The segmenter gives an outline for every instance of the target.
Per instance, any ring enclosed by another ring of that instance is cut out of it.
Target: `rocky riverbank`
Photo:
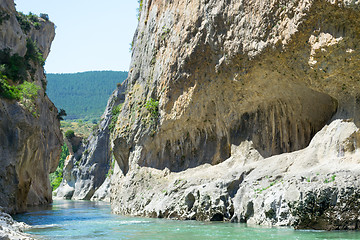
[[[6,213],[0,211],[0,239],[5,240],[17,239],[18,240],[35,240],[29,234],[23,233],[23,230],[30,228],[27,224],[14,221],[10,215]]]

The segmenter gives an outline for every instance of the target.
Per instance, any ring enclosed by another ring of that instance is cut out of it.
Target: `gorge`
[[[360,2],[347,0],[253,0],[249,1],[221,0],[180,1],[141,0],[139,11],[139,20],[132,46],[132,57],[127,80],[115,90],[110,98],[98,128],[76,152],[72,152],[65,163],[63,179],[55,198],[79,200],[106,200],[111,202],[112,212],[120,215],[184,220],[217,221],[273,226],[288,226],[299,229],[359,230],[360,162],[360,77],[359,72]],[[0,168],[0,205],[6,213],[24,212],[26,206],[50,203],[52,199],[48,173],[55,170],[63,141],[57,117],[57,110],[45,94],[46,81],[41,63],[31,59],[24,80],[38,85],[38,95],[34,101],[35,114],[20,100],[0,98],[0,161],[4,167]],[[12,0],[0,2],[1,16],[10,16],[1,20],[0,49],[10,49],[11,55],[26,56],[28,39],[33,41],[45,60],[49,53],[54,34],[54,26],[48,19],[38,18],[39,24],[30,23],[30,30],[23,31]]]

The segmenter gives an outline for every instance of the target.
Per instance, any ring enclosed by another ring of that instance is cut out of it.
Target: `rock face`
[[[24,223],[21,222],[21,223],[14,221],[10,215],[2,212],[0,210],[0,239],[5,240],[15,239],[20,240],[32,240],[35,238],[32,238],[29,234],[23,233],[23,229],[24,230],[30,227]]]
[[[60,130],[60,124],[57,118],[57,109],[45,94],[46,79],[42,65],[29,58],[24,80],[33,83],[39,87],[38,94],[31,107],[25,102],[0,98],[0,161],[1,165],[0,172],[0,206],[4,207],[6,212],[14,213],[24,211],[27,205],[36,205],[48,203],[52,201],[51,189],[49,181],[49,173],[55,170],[58,164],[63,139]],[[50,50],[50,46],[55,35],[53,23],[40,18],[38,19],[39,23],[37,27],[32,26],[25,32],[20,26],[13,1],[6,0],[0,2],[1,23],[0,28],[0,50],[9,49],[11,55],[16,54],[22,57],[29,52],[27,44],[29,39],[36,44],[45,60]]]
[[[79,150],[76,154],[69,156],[65,163],[63,174],[63,180],[56,192],[56,198],[64,199],[83,200],[90,200],[95,193],[93,200],[109,200],[108,190],[109,186],[109,179],[105,180],[109,172],[112,156],[110,145],[110,132],[109,125],[112,123],[113,109],[124,101],[124,86],[121,86],[115,90],[109,100],[106,108],[98,127],[94,133],[90,135],[84,148]],[[99,189],[98,193],[95,192]]]
[[[345,168],[343,174],[335,174],[343,188],[330,188],[326,185],[310,184],[313,188],[302,187],[295,172],[286,168],[292,166],[284,158],[287,153],[296,155],[294,165],[299,166],[303,164],[303,172],[314,178],[311,166],[317,166],[320,161],[331,161],[325,155],[314,157],[303,152],[290,153],[306,148],[317,132],[333,119],[352,119],[352,131],[360,122],[360,78],[359,73],[360,7],[357,1],[298,0],[294,1],[183,1],[143,0],[139,24],[134,37],[134,48],[127,86],[127,94],[112,140],[114,153],[118,166],[117,177],[113,179],[112,197],[113,209],[116,213],[187,219],[249,221],[261,224],[273,223],[283,225],[293,224],[298,227],[316,227],[316,223],[324,225],[325,218],[314,218],[310,213],[308,221],[292,208],[282,221],[278,219],[281,204],[276,204],[264,215],[251,197],[256,193],[256,181],[264,184],[268,175],[274,183],[278,175],[276,169],[281,172],[281,179],[288,182],[284,186],[293,186],[302,197],[296,197],[299,201],[312,194],[315,206],[328,192],[346,202],[348,194],[342,190],[352,186],[346,179],[348,169],[350,177],[355,177],[353,169]],[[179,176],[183,180],[173,183],[178,195],[171,197],[172,201],[159,193],[166,182],[176,179],[168,176]],[[338,161],[333,167],[320,172],[323,181],[339,169],[343,169]],[[182,199],[186,196],[187,208],[177,208],[175,201]],[[341,209],[333,201],[324,205],[335,207],[330,210],[340,214]],[[319,203],[328,222],[334,216]],[[254,169],[244,162],[259,162]],[[143,202],[138,199],[140,192],[147,196]],[[322,146],[325,152],[334,146],[330,145]],[[354,161],[358,155],[351,153],[350,161]],[[275,198],[280,201],[283,195],[276,193]],[[342,228],[335,222],[333,228]],[[333,141],[340,142],[334,134]],[[339,153],[332,151],[332,158]],[[244,147],[249,150],[244,156]],[[352,152],[360,145],[354,145]]]
[[[285,226],[292,226],[299,228],[353,230],[359,227],[359,209],[358,202],[360,191],[360,181],[359,177],[360,169],[360,149],[353,148],[358,142],[354,140],[353,135],[360,135],[359,129],[351,122],[336,120],[318,132],[307,148],[295,152],[283,154],[264,159],[251,142],[243,142],[239,147],[232,146],[233,156],[218,165],[213,166],[206,164],[177,173],[146,167],[130,170],[125,177],[119,171],[113,188],[114,194],[112,195],[113,211],[117,213],[151,217],[170,218],[186,220],[246,222],[250,224]]]

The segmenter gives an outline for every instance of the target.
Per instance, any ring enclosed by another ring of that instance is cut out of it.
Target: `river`
[[[360,232],[342,231],[327,232],[325,231],[301,231],[288,228],[251,227],[244,224],[209,222],[183,221],[129,217],[111,214],[110,204],[100,202],[78,201],[64,201],[56,201],[51,205],[46,207],[30,209],[27,213],[15,215],[14,220],[21,221],[33,226],[27,233],[34,235],[38,239],[75,239],[79,240],[86,239],[162,239],[184,239],[188,240],[197,239],[259,239],[263,240],[268,239],[295,239],[299,240],[306,239],[360,239]]]

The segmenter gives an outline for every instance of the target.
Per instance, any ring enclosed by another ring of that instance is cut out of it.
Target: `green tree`
[[[75,134],[73,130],[68,130],[67,132],[66,130],[65,137],[70,140],[71,139],[76,136],[75,135]]]

